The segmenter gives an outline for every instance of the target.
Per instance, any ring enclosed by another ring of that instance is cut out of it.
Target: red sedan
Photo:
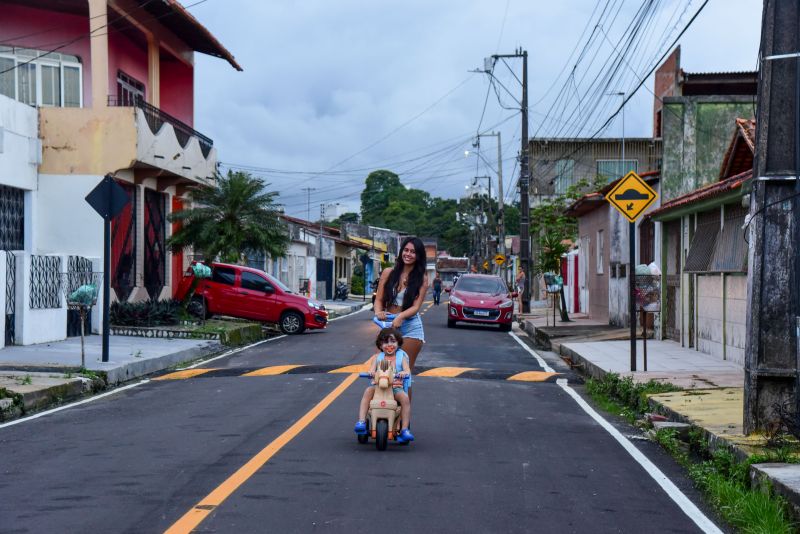
[[[452,328],[459,322],[465,322],[485,324],[498,324],[501,331],[511,331],[514,300],[517,294],[509,292],[505,282],[497,275],[465,274],[460,277],[454,287],[445,290],[450,293],[448,309],[448,327]]]

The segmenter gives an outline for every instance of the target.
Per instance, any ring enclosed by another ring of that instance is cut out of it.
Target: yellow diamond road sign
[[[494,258],[494,262],[498,265],[502,265],[505,261],[505,256],[501,254],[497,254]]]
[[[657,193],[639,176],[635,172],[631,171],[605,196],[606,200],[619,211],[631,222],[635,222],[644,212],[657,198]]]

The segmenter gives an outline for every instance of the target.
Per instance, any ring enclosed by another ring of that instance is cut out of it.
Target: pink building
[[[134,201],[113,224],[112,283],[115,298],[136,300],[169,296],[184,266],[183,254],[173,257],[163,245],[171,230],[165,219],[170,210],[180,209],[187,186],[212,183],[217,159],[212,140],[194,130],[194,55],[196,51],[226,59],[236,70],[242,70],[231,55],[178,1],[136,2],[129,0],[13,0],[0,2],[0,91],[2,95],[39,108],[39,132],[41,140],[38,199],[40,212],[48,211],[46,224],[40,224],[35,240],[41,253],[57,252],[66,246],[83,256],[101,256],[102,232],[83,199],[104,175],[111,172]],[[80,206],[85,213],[77,215],[63,206]],[[75,222],[88,231],[74,233]]]

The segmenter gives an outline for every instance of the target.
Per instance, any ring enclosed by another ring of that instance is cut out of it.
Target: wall
[[[124,35],[117,32],[110,32],[108,36],[108,95],[117,95],[117,74],[119,70],[141,82],[145,85],[146,97],[150,94],[151,88],[148,76],[148,66],[146,45],[143,46],[133,42]],[[109,12],[109,17],[115,16]]]
[[[707,275],[698,275],[696,295],[697,313],[697,350],[721,359],[729,360],[744,366],[744,349],[746,336],[747,278],[745,274],[709,274]]]
[[[176,59],[167,57],[162,53],[160,61],[160,109],[192,127],[194,123],[194,72],[193,68]]]
[[[609,317],[608,303],[609,299],[609,260],[610,256],[609,245],[609,208],[606,204],[579,218],[579,234],[583,243],[588,242],[588,250],[586,257],[587,278],[586,283],[588,287],[589,297],[588,313],[590,318],[600,321],[607,321]],[[604,245],[603,274],[597,274],[596,266],[597,242],[597,230],[604,230]]]
[[[663,138],[662,203],[718,180],[722,159],[733,135],[734,119],[738,117],[747,118],[753,117],[754,109],[753,97],[745,96],[692,96],[690,97],[668,97],[664,99],[664,108],[662,112]]]
[[[82,66],[84,108],[92,105],[90,45],[89,39],[79,38],[89,34],[88,16],[74,15],[53,11],[25,7],[15,4],[3,3],[0,19],[0,39],[3,45],[42,50],[50,50],[66,42],[75,41],[59,49],[59,53],[78,56]],[[27,36],[19,38],[15,36]]]
[[[33,193],[36,207],[34,238],[37,245],[36,252],[42,254],[68,253],[89,257],[103,257],[103,221],[99,214],[87,204],[84,197],[103,179],[102,175],[74,175],[70,176],[41,174],[39,178],[40,189]]]
[[[4,96],[0,94],[0,184],[28,190],[36,189],[37,166],[41,157],[40,144],[38,138],[38,124],[37,109]]]

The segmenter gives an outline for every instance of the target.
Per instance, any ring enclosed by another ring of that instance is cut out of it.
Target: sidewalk
[[[637,341],[636,371],[631,371],[630,339],[612,340],[630,330],[603,325],[599,326],[580,316],[571,316],[576,322],[548,328],[540,326],[544,321],[535,311],[533,315],[525,315],[524,329],[536,342],[545,337],[554,351],[585,375],[596,378],[612,373],[632,377],[635,382],[644,383],[653,380],[670,383],[683,389],[683,391],[652,395],[650,401],[657,411],[666,415],[672,421],[687,423],[702,430],[712,445],[727,447],[741,459],[762,451],[767,439],[757,435],[745,436],[743,429],[744,395],[744,368],[735,362],[722,360],[671,341],[647,340],[647,370],[645,371],[642,340]],[[757,483],[785,497],[800,517],[800,464],[761,464],[752,466],[751,477]],[[550,340],[551,335],[559,341]]]
[[[80,337],[49,343],[23,346],[15,345],[0,349],[0,397],[3,389],[18,401],[11,398],[0,399],[0,421],[19,416],[22,409],[27,412],[46,408],[80,396],[157,372],[182,363],[209,357],[229,349],[218,340],[206,340],[140,337],[116,335],[109,336],[109,362],[101,362],[102,336],[92,335],[85,338],[85,368],[99,376],[94,379],[74,376],[81,367]],[[360,301],[349,300],[324,303],[332,318],[343,316],[361,310],[366,304]]]

